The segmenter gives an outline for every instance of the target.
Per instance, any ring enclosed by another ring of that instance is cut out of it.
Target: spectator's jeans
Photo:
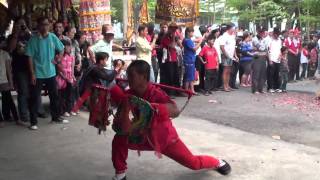
[[[306,78],[306,75],[308,63],[303,63],[301,64],[302,66],[302,72],[300,78]]]
[[[59,95],[59,109],[60,115],[64,115],[62,114],[66,112],[70,113],[72,109],[73,105],[73,88],[72,84],[68,83],[65,89],[62,89],[58,91]]]
[[[80,97],[79,84],[79,80],[77,81],[76,82],[72,89],[72,106],[75,104]]]
[[[271,65],[270,63],[268,67],[269,68],[268,75],[268,90],[271,89],[279,89],[280,85],[279,75],[280,67],[280,63],[274,63],[274,61]]]
[[[280,72],[281,84],[280,89],[282,90],[286,90],[286,86],[288,81],[288,72]]]
[[[266,81],[266,73],[267,75],[266,65],[267,57],[265,56],[260,56],[256,58],[252,61],[252,92],[254,93],[258,91],[258,92],[262,92]]]
[[[179,87],[179,81],[178,62],[168,62],[164,63],[164,68],[166,80],[165,79],[165,84],[170,86]],[[168,90],[168,94],[170,95],[174,95],[176,93],[172,90]]]
[[[52,78],[38,79],[36,81],[36,85],[31,87],[31,102],[32,102],[31,106],[30,119],[31,125],[36,125],[37,123],[37,117],[38,109],[40,105],[38,99],[40,98],[41,94],[41,89],[42,91],[43,84],[45,84],[49,94],[50,104],[50,110],[52,118],[52,120],[57,120],[59,116],[58,103],[58,93],[57,88],[56,81],[55,77],[50,77]]]
[[[159,70],[159,66],[157,58],[157,56],[153,56],[151,60],[152,64],[152,68],[154,72],[154,81],[157,82],[158,78]]]
[[[222,63],[220,63],[219,66],[218,79],[217,88],[220,88],[223,84],[223,71],[224,67]]]
[[[0,122],[3,122],[4,121],[1,111],[0,114]]]
[[[217,87],[218,75],[218,71],[215,69],[207,69],[209,70],[205,70],[205,91],[207,91],[207,92],[212,90],[216,88]]]
[[[29,117],[29,106],[30,98],[30,80],[28,72],[16,72],[14,75],[16,84],[17,86],[17,91],[18,95],[17,97],[18,107],[20,118],[23,121],[28,121]]]
[[[309,63],[308,66],[308,70],[307,77],[309,78],[313,78],[315,75],[317,68],[317,63]]]
[[[230,80],[229,85],[231,88],[235,88],[236,86],[236,82],[237,76],[239,69],[239,62],[233,61],[231,72],[230,76]]]
[[[300,65],[299,56],[296,56],[290,53],[288,53],[288,58],[289,74],[289,81],[295,80],[295,76],[297,81],[298,79],[299,81],[299,71]]]
[[[16,107],[13,100],[10,89],[9,91],[3,91],[1,92],[2,98],[2,112],[4,120],[12,120],[13,117],[13,120],[18,121],[19,119]],[[12,113],[12,117],[11,119],[11,115]]]

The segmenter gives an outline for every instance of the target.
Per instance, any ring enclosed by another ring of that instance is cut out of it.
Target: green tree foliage
[[[115,21],[122,22],[123,20],[123,1],[121,0],[112,0],[110,1],[111,9],[111,13],[112,21],[117,20]]]

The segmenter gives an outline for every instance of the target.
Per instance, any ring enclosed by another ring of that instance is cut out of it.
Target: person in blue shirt
[[[239,86],[245,87],[249,87],[251,83],[250,84],[250,79],[249,77],[251,73],[251,69],[253,57],[253,51],[252,38],[250,34],[251,33],[245,32],[242,39],[243,39],[240,50],[241,54],[240,61],[240,66],[243,70],[244,72],[241,78],[241,85]]]
[[[184,81],[186,90],[189,90],[195,93],[194,89],[194,85],[193,83],[195,80],[195,75],[196,71],[195,67],[196,53],[197,49],[200,47],[201,43],[198,43],[196,46],[194,43],[191,39],[193,37],[194,33],[194,28],[192,27],[187,27],[185,31],[185,38],[183,41],[184,53],[183,57],[183,61],[185,68]]]
[[[56,66],[60,67],[58,59],[62,55],[64,47],[62,43],[57,36],[49,32],[49,22],[47,18],[42,17],[37,20],[38,26],[38,33],[31,37],[27,44],[26,49],[26,54],[29,58],[29,66],[31,74],[31,82],[32,86],[31,97],[31,102],[34,102],[31,106],[30,117],[30,121],[31,125],[29,128],[32,130],[38,130],[37,121],[37,112],[39,105],[39,101],[36,100],[40,97],[43,85],[45,85],[49,93],[50,105],[50,110],[52,118],[52,122],[59,123],[68,123],[68,121],[61,118],[58,108],[58,94],[56,82]],[[58,56],[55,52],[59,52]]]

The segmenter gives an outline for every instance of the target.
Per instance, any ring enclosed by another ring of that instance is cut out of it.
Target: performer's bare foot
[[[224,160],[220,160],[220,164],[216,170],[218,172],[223,175],[227,175],[230,174],[231,170],[232,170],[230,165]]]

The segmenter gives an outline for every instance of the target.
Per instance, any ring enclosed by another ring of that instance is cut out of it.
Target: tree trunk
[[[216,4],[215,2],[213,7],[214,7],[213,11],[214,9],[213,16],[213,23],[217,22],[216,21]]]

